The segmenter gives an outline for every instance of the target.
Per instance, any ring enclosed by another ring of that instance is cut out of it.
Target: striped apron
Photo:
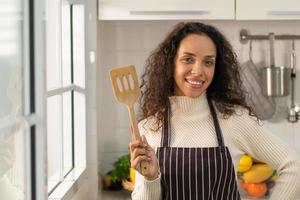
[[[210,100],[208,100],[210,111],[212,115],[218,142],[218,146],[216,147],[198,148],[170,147],[170,142],[171,136],[169,126],[169,116],[165,116],[161,145],[157,150],[157,155],[161,173],[162,199],[179,200],[241,200],[237,186],[234,167],[232,161],[229,150],[224,144],[223,138],[215,110]]]

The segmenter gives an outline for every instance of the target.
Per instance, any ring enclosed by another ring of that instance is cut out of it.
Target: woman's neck
[[[175,96],[169,97],[171,106],[171,110],[173,114],[178,113],[176,112],[186,113],[201,112],[205,112],[209,110],[206,95],[206,93],[203,93],[203,94],[199,96],[194,98],[186,96]]]

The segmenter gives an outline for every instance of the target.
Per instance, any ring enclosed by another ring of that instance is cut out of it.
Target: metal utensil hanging
[[[248,94],[247,96],[246,94],[246,100],[249,105],[254,109],[254,111],[258,117],[262,120],[266,120],[271,118],[275,112],[276,108],[276,104],[273,98],[263,95],[261,86],[261,84],[262,86],[260,73],[261,69],[259,66],[254,63],[252,56],[252,40],[250,40],[249,49],[249,60],[243,64],[241,66],[241,70],[242,82],[244,87]]]
[[[299,107],[295,105],[295,96],[294,98],[295,91],[295,87],[296,69],[296,60],[295,47],[295,43],[293,39],[292,42],[292,51],[290,56],[291,74],[291,104],[288,110],[288,121],[293,123],[298,121],[299,115]]]
[[[283,66],[277,66],[275,65],[274,46],[274,42],[275,38],[274,33],[270,33],[269,35],[270,47],[270,66],[266,67],[262,70],[262,79],[263,93],[267,96],[279,97],[286,96],[289,94],[290,89],[290,79],[291,69]]]

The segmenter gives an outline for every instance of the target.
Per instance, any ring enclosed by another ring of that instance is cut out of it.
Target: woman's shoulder
[[[233,108],[234,111],[233,116],[250,116],[249,110],[248,109],[244,107],[239,105],[235,105]]]
[[[245,144],[250,140],[254,138],[258,138],[262,135],[264,134],[265,130],[263,123],[254,116],[253,115],[249,113],[249,110],[245,108],[240,106],[236,106],[234,111],[235,111],[230,117],[226,118],[221,118],[220,120],[220,124],[224,135],[228,136],[236,145],[240,146],[241,144]]]
[[[253,125],[258,125],[260,126],[264,124],[252,113],[246,108],[242,106],[236,105],[233,108],[234,112],[229,116],[225,116],[221,113],[219,113],[220,118],[222,118],[231,122],[235,122],[233,123],[238,126]]]
[[[261,122],[257,116],[252,112],[248,109],[244,107],[240,106],[236,106],[235,109],[235,111],[233,115],[237,117],[244,118],[248,120],[249,120],[261,123]]]

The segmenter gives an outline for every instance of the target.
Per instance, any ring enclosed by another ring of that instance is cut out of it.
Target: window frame
[[[30,127],[30,134],[27,143],[30,144],[30,149],[27,150],[26,154],[29,154],[30,160],[27,164],[29,168],[28,174],[30,174],[31,179],[27,182],[28,189],[30,192],[30,196],[26,198],[33,200],[41,199],[47,199],[47,194],[44,189],[47,188],[46,177],[44,176],[46,165],[45,157],[46,153],[45,148],[46,144],[45,119],[45,110],[44,83],[45,78],[44,69],[44,59],[45,47],[44,43],[45,39],[44,34],[44,24],[45,0],[25,0],[24,3],[25,10],[24,15],[24,29],[29,28],[25,33],[24,55],[25,65],[30,66],[25,68],[24,75],[24,100],[25,104],[24,108],[25,118]]]
[[[76,158],[75,151],[76,153],[76,139],[74,135],[75,130],[74,129],[74,93],[76,92],[80,94],[84,95],[85,101],[84,110],[87,111],[87,104],[86,100],[87,94],[86,88],[80,87],[74,83],[74,67],[73,44],[74,40],[73,35],[73,6],[79,5],[83,6],[84,25],[85,23],[85,6],[83,2],[76,2],[65,0],[60,0],[60,6],[63,2],[69,4],[70,8],[70,29],[71,33],[70,38],[71,63],[70,65],[71,81],[68,85],[64,85],[63,76],[63,68],[62,63],[60,66],[60,74],[61,82],[60,87],[53,89],[46,89],[46,99],[56,95],[60,95],[62,100],[64,94],[70,92],[71,94],[71,118],[72,126],[71,124],[72,138],[72,167],[67,174],[63,176],[63,179],[58,182],[52,190],[48,192],[48,199],[70,199],[73,195],[73,194],[79,189],[75,186],[81,183],[87,175],[86,162],[87,157],[85,148],[85,163],[76,164],[75,160]],[[87,70],[85,60],[84,62],[84,79],[86,84],[86,76]],[[60,23],[59,31],[61,36],[62,32],[62,28]],[[86,126],[84,136],[86,140],[87,133]],[[62,51],[60,57],[60,64],[62,60]],[[85,41],[85,28],[83,31]],[[62,47],[62,43],[60,40],[60,48]],[[63,133],[62,131],[61,139],[63,139]],[[61,154],[63,154],[63,147],[60,149],[62,150]],[[62,165],[60,170],[64,170]],[[84,50],[84,59],[86,60]],[[84,49],[86,48],[84,41]],[[63,124],[61,128],[63,131]],[[85,122],[86,120],[86,114],[85,116]],[[63,162],[63,158],[60,160]]]
[[[26,175],[24,182],[26,190],[24,197],[29,200],[46,199],[45,187],[47,187],[44,174],[44,170],[46,165],[44,161],[45,134],[44,123],[44,109],[45,103],[43,95],[44,93],[44,80],[45,80],[43,72],[44,52],[44,47],[43,43],[44,39],[43,24],[44,0],[25,0],[21,2],[22,12],[19,17],[17,16],[16,20],[20,20],[21,24],[22,44],[22,73],[22,105],[23,109],[20,115],[8,122],[0,122],[0,129],[11,128],[19,125],[20,124],[24,124],[24,145],[25,177]]]
[[[78,189],[77,185],[81,183],[87,177],[86,166],[75,167],[74,169],[70,171],[63,181],[50,196],[48,196],[47,187],[47,175],[45,177],[47,164],[46,157],[47,153],[46,149],[47,145],[46,118],[46,101],[45,90],[46,86],[45,67],[45,40],[46,42],[45,31],[46,18],[45,16],[46,0],[24,0],[22,5],[23,9],[22,21],[23,43],[22,51],[23,51],[23,92],[23,115],[18,118],[7,123],[0,123],[0,129],[14,126],[22,121],[26,121],[30,131],[26,132],[24,136],[26,149],[25,148],[26,182],[26,194],[25,198],[29,200],[64,199],[70,199]],[[86,96],[86,90],[75,85],[70,86],[72,87],[62,89],[66,90],[70,90],[82,93]],[[80,2],[84,7],[84,2]],[[85,104],[85,110],[87,110],[86,103]]]

